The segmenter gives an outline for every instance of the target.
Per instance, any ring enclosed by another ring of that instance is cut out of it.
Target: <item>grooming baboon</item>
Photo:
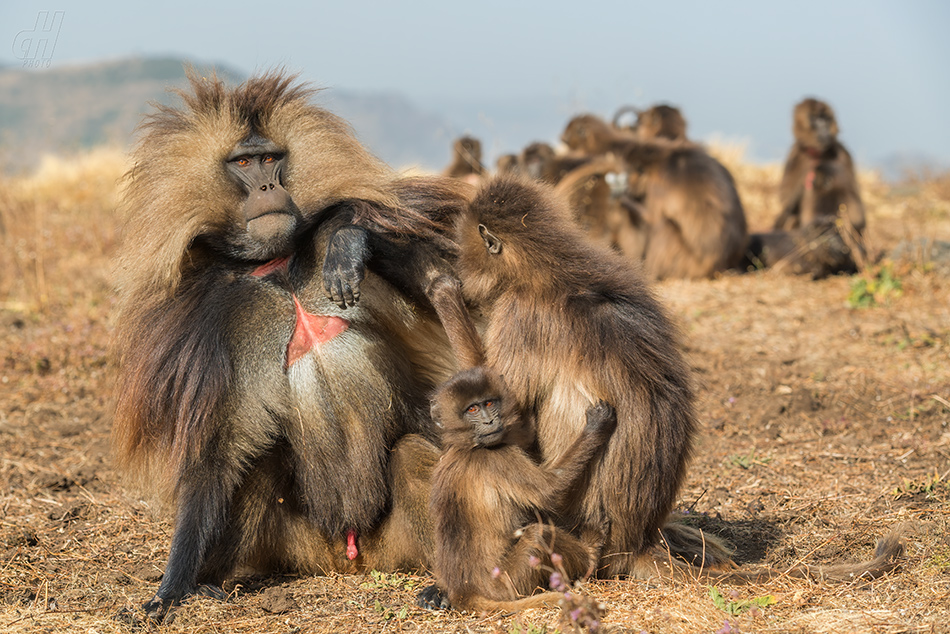
[[[147,119],[133,154],[124,199],[127,221],[119,274],[120,305],[116,321],[115,352],[118,363],[114,440],[118,463],[174,506],[176,519],[166,570],[156,595],[144,608],[155,619],[203,584],[215,589],[238,565],[309,572],[425,567],[431,547],[426,484],[438,451],[428,441],[409,432],[431,435],[425,395],[452,370],[449,345],[428,301],[431,280],[449,266],[439,256],[449,244],[441,227],[470,194],[468,186],[450,179],[399,178],[360,146],[343,120],[309,103],[310,90],[277,73],[254,78],[232,90],[216,79],[191,77],[191,93],[182,93],[184,108],[162,107]],[[451,285],[441,285],[439,306],[452,309]],[[417,261],[424,262],[428,277],[414,277]]]
[[[482,162],[482,146],[479,140],[470,136],[464,136],[459,138],[454,142],[452,163],[444,170],[443,174],[449,177],[463,179],[475,185],[486,172]]]
[[[613,119],[613,126],[619,130],[625,130],[635,132],[640,139],[647,140],[658,138],[662,138],[675,141],[683,141],[687,140],[686,132],[687,122],[678,108],[665,104],[657,104],[645,110],[639,110],[630,105],[619,108]],[[632,124],[622,125],[622,119],[629,113],[635,114],[636,118]]]
[[[626,176],[623,166],[612,157],[598,157],[569,172],[555,187],[555,191],[567,201],[576,222],[592,240],[611,247],[632,261],[640,261],[644,256],[648,231],[641,212],[631,213],[628,201],[621,196],[626,187],[624,180]]]
[[[635,269],[622,258],[585,240],[557,199],[541,186],[518,177],[502,176],[485,184],[457,224],[458,268],[464,292],[485,314],[485,362],[502,375],[513,397],[536,422],[538,448],[543,461],[556,461],[565,456],[588,407],[603,400],[616,408],[617,426],[603,456],[583,479],[561,512],[564,522],[584,532],[607,528],[599,574],[648,577],[661,574],[697,575],[700,569],[725,581],[760,580],[774,575],[774,571],[739,573],[717,570],[733,566],[725,546],[685,526],[665,524],[683,477],[696,425],[688,371],[678,349],[675,329]],[[798,567],[795,574],[828,576],[877,575],[892,568],[902,547],[893,536],[881,542],[875,560],[865,564],[817,569]],[[658,545],[662,534],[669,548],[694,566],[671,560]]]
[[[561,138],[571,149],[594,154],[611,153],[624,161],[629,177],[629,194],[622,202],[632,218],[632,227],[646,229],[644,267],[649,274],[657,278],[704,278],[740,265],[747,240],[747,228],[745,214],[732,177],[725,167],[696,144],[661,140],[643,141],[619,131],[594,115],[582,115],[571,119]]]
[[[542,586],[553,569],[552,552],[561,557],[558,567],[572,580],[591,574],[597,563],[601,530],[587,544],[556,523],[567,493],[574,488],[598,451],[606,444],[616,424],[616,414],[610,406],[601,402],[586,409],[586,424],[578,423],[579,433],[557,460],[538,465],[524,449],[533,443],[532,432],[497,374],[481,366],[460,372],[437,390],[432,401],[432,417],[442,428],[443,455],[433,473],[430,507],[435,529],[434,575],[438,584],[421,591],[418,602],[425,607],[451,607],[462,610],[516,609],[555,605],[562,594],[550,592],[520,599]],[[539,561],[532,566],[531,556]]]
[[[618,129],[595,115],[589,114],[582,114],[574,117],[570,120],[561,136],[561,140],[565,143],[570,150],[589,155],[598,155],[617,150],[630,142],[638,140],[636,132],[629,129]]]
[[[790,230],[809,225],[817,219],[840,217],[849,233],[860,237],[865,227],[865,215],[850,154],[837,139],[838,127],[833,110],[828,104],[813,98],[807,98],[796,105],[793,112],[793,133],[795,140],[786,161],[780,191],[781,212],[774,224],[774,230]]]

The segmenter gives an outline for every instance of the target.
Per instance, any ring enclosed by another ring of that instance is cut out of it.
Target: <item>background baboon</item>
[[[431,308],[417,305],[422,293],[398,289],[374,271],[387,269],[377,253],[365,253],[365,243],[351,239],[367,230],[402,244],[411,257],[413,243],[442,244],[440,221],[466,199],[465,185],[451,180],[399,179],[361,147],[343,121],[308,102],[311,91],[280,74],[266,74],[229,90],[220,80],[191,77],[191,93],[182,93],[184,108],[162,107],[147,119],[134,152],[123,201],[128,217],[119,273],[120,305],[116,322],[115,352],[118,363],[114,440],[118,463],[175,507],[176,521],[167,565],[157,595],[144,606],[151,617],[161,617],[169,607],[205,583],[214,590],[239,565],[307,572],[425,566],[430,548],[425,481],[438,452],[416,432],[431,435],[425,396],[452,366],[448,344]],[[366,260],[372,267],[365,272],[352,265]],[[360,305],[343,311],[361,293]]]
[[[775,230],[789,230],[808,225],[819,218],[840,217],[850,232],[857,236],[861,235],[865,227],[865,214],[856,179],[852,158],[844,146],[837,140],[838,126],[832,108],[825,102],[808,97],[796,105],[793,112],[793,133],[795,140],[786,161],[780,191],[781,212],[774,225]]]
[[[561,138],[574,151],[598,154],[611,153],[623,160],[629,179],[629,194],[621,201],[631,217],[629,232],[646,232],[638,241],[645,242],[644,263],[647,272],[657,278],[704,278],[734,267],[741,263],[747,240],[746,218],[733,178],[725,167],[696,144],[661,140],[643,141],[615,128],[593,115],[580,115],[569,122]]]
[[[619,423],[602,460],[598,461],[565,510],[565,520],[590,529],[607,524],[603,574],[634,574],[657,539],[673,504],[685,467],[695,423],[688,373],[675,344],[676,335],[669,319],[633,267],[617,255],[585,240],[557,198],[543,188],[516,177],[496,177],[481,190],[458,223],[459,251],[458,268],[465,295],[486,313],[485,345],[487,362],[503,376],[514,397],[536,419],[539,450],[544,461],[558,460],[578,433],[587,408],[601,400],[615,406]]]
[[[665,104],[657,104],[645,110],[639,110],[631,106],[625,106],[618,109],[613,120],[614,127],[620,130],[627,130],[635,132],[640,139],[646,140],[660,138],[683,141],[687,139],[686,132],[687,122],[678,108]],[[636,117],[631,124],[624,125],[623,120],[627,114],[632,114]]]
[[[482,146],[479,140],[470,136],[464,136],[457,139],[453,145],[453,155],[451,164],[444,170],[443,174],[448,177],[464,179],[475,184],[486,171],[482,162]]]
[[[533,443],[532,433],[498,375],[482,366],[460,372],[437,390],[432,400],[432,416],[442,428],[443,454],[432,476],[431,505],[436,541],[433,571],[438,584],[420,593],[420,605],[445,608],[446,598],[453,609],[516,609],[555,604],[562,594],[546,593],[514,601],[544,585],[553,567],[550,557],[553,552],[561,556],[559,567],[573,580],[590,574],[596,565],[601,532],[586,544],[555,523],[566,493],[574,487],[598,450],[604,446],[616,424],[616,413],[604,402],[589,407],[579,435],[557,460],[538,465],[524,450]],[[533,555],[544,567],[528,562]]]
[[[731,174],[723,165],[700,148],[691,145],[655,141],[629,143],[619,152],[629,174],[629,198],[624,202],[634,216],[640,215],[647,232],[644,265],[646,271],[656,279],[677,278],[707,278],[740,264],[747,242],[747,225],[744,210]]]
[[[626,173],[621,163],[612,157],[592,158],[587,164],[570,171],[555,187],[555,191],[569,203],[575,221],[593,241],[612,247],[632,261],[640,261],[645,253],[648,230],[640,212],[631,213],[629,201],[623,199],[622,195],[626,188]]]

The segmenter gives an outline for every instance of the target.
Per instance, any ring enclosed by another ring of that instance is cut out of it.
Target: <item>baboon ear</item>
[[[502,244],[501,240],[492,234],[485,225],[479,223],[478,229],[481,236],[489,253],[494,254],[500,253],[502,249]]]

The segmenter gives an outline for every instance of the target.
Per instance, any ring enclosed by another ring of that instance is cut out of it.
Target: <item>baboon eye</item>
[[[490,400],[484,403],[484,405],[486,408],[490,408],[494,406],[494,401]]]
[[[247,157],[241,157],[237,159],[236,158],[235,162],[238,166],[243,167],[249,165],[250,161]]]
[[[276,161],[276,157],[268,154],[269,155],[264,155],[262,162],[267,163],[272,163]]]
[[[478,405],[474,404],[468,407],[466,411],[470,414],[474,414],[478,412],[480,408],[479,407]]]

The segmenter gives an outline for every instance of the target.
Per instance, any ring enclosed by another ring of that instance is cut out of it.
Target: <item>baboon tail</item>
[[[633,577],[639,578],[664,577],[679,581],[699,581],[705,583],[723,583],[738,584],[763,583],[783,577],[841,582],[878,578],[898,567],[903,551],[899,530],[893,532],[878,541],[874,557],[868,561],[851,564],[840,564],[828,566],[797,565],[787,569],[771,568],[740,569],[729,557],[716,559],[730,553],[719,541],[710,541],[710,536],[689,527],[670,523],[663,528],[663,535],[668,544],[656,546],[653,551],[638,557],[629,573]],[[697,535],[701,536],[705,551],[697,552]],[[671,526],[677,527],[668,532]]]

